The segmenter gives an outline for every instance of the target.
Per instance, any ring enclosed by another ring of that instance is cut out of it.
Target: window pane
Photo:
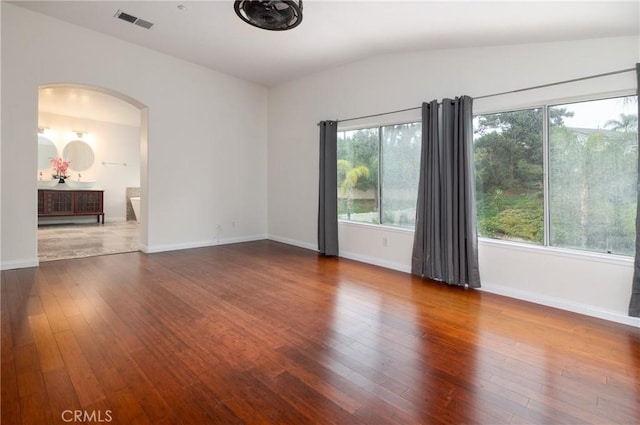
[[[378,147],[379,141],[378,128],[339,132],[337,149],[338,167],[338,218],[342,219],[371,223],[379,223],[378,200]]]
[[[382,187],[381,196],[382,224],[413,228],[415,224],[415,212],[417,197],[419,175],[421,140],[421,123],[411,123],[409,124],[394,125],[382,127],[382,154],[381,181]]]
[[[476,189],[479,235],[486,237],[539,244],[543,244],[544,233],[543,156],[543,116],[541,108],[478,116],[474,119],[474,142]]]
[[[550,217],[550,245],[626,255],[634,255],[636,205],[638,120],[637,115],[637,96],[600,100],[555,106],[549,109],[550,123],[549,149]]]

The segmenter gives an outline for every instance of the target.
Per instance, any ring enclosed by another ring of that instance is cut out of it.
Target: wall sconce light
[[[55,134],[55,132],[48,127],[40,126],[38,126],[38,137],[43,137],[51,139]]]

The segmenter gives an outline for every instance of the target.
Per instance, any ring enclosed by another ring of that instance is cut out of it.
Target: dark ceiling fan
[[[302,20],[302,0],[236,0],[234,3],[234,8],[237,15],[244,21],[258,28],[275,31],[279,31],[291,29],[299,25]]]

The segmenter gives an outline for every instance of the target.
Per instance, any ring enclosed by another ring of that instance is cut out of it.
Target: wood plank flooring
[[[634,328],[485,293],[426,282],[408,275],[343,259],[320,257],[313,252],[269,241],[256,242],[148,255],[133,253],[43,263],[39,268],[3,271],[1,286],[1,411],[3,424],[101,423],[132,424],[552,424],[636,424],[640,422],[640,329]]]

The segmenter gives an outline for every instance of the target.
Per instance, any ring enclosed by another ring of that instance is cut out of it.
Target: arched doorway
[[[75,84],[47,84],[39,87],[38,117],[38,198],[38,256],[40,261],[91,256],[136,251],[147,244],[147,213],[146,209],[147,179],[147,107],[140,102],[124,94],[100,87]],[[100,215],[90,216],[79,215],[77,200],[80,196],[100,198],[104,225],[100,221]],[[51,177],[56,173],[49,162],[51,158],[56,158],[67,167],[64,174],[68,177],[62,185]],[[71,211],[51,211],[52,200],[65,199]],[[142,201],[136,216],[130,199],[136,197]]]

